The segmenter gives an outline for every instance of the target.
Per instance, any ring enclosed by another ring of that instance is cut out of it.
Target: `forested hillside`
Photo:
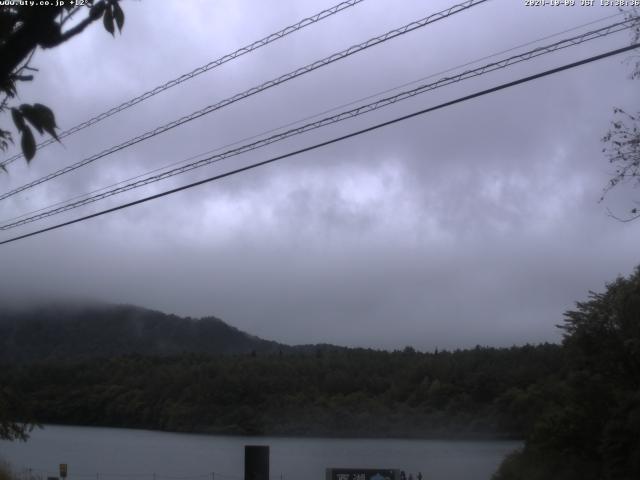
[[[190,354],[173,357],[147,357],[138,355],[80,362],[51,362],[0,367],[0,382],[21,394],[27,400],[35,421],[46,423],[119,426],[170,430],[248,434],[344,435],[441,437],[482,436],[500,436],[521,437],[526,434],[544,402],[553,392],[554,379],[561,375],[564,363],[562,350],[556,344],[503,349],[483,348],[454,352],[418,353],[409,348],[394,353],[369,350],[342,350],[320,347],[313,353],[212,356]]]
[[[173,355],[186,352],[195,353],[223,354],[257,352],[276,352],[287,347],[274,342],[266,341],[242,332],[214,317],[198,319],[184,318],[134,306],[101,304],[66,304],[60,303],[19,310],[0,310],[0,362],[28,362],[42,360],[66,360],[116,356],[136,353],[143,355]]]

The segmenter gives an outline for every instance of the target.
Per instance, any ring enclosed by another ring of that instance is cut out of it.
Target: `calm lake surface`
[[[44,430],[35,430],[27,443],[0,441],[0,457],[11,464],[18,473],[29,468],[39,476],[57,476],[59,463],[68,463],[68,480],[82,479],[113,480],[133,479],[140,480],[209,480],[219,480],[243,478],[244,445],[269,445],[271,478],[275,480],[323,480],[326,467],[400,468],[415,475],[420,470],[426,480],[486,480],[495,471],[504,456],[520,446],[520,442],[506,441],[440,441],[434,440],[241,437],[170,433],[139,430],[81,427],[45,426]]]

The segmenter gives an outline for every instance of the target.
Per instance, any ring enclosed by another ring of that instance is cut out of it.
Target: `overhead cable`
[[[65,138],[116,114],[148,99],[168,89],[178,85],[241,56],[256,50],[297,31],[331,16],[364,1],[365,0],[347,0],[320,12],[310,17],[304,19],[277,32],[270,34],[263,38],[212,61],[189,72],[171,80],[102,113],[93,117],[58,134],[59,139]],[[23,153],[18,153],[0,163],[0,168],[5,167],[14,161],[23,157]],[[53,137],[37,144],[38,150],[56,142]]]
[[[321,112],[252,135],[189,157],[139,174],[129,178],[54,203],[7,219],[1,220],[0,224],[8,223],[61,205],[105,191],[151,174],[156,173],[175,166],[185,164],[197,158],[235,146],[261,137],[308,121],[339,110],[401,89],[460,69],[504,54],[512,52],[548,39],[557,37],[566,33],[573,31],[620,16],[625,15],[624,11],[607,16],[524,43],[444,70],[420,78],[406,83],[335,106]]]
[[[61,169],[15,189],[0,195],[0,201],[8,198],[21,192],[87,165],[99,159],[156,136],[160,134],[253,95],[345,58],[369,48],[451,16],[483,3],[489,0],[468,0],[451,7],[378,36],[317,61],[278,77],[269,81],[199,110],[112,147]]]
[[[362,115],[388,106],[426,92],[498,70],[554,52],[592,40],[601,38],[637,26],[638,18],[623,21],[592,31],[588,32],[497,61],[456,75],[442,78],[437,81],[378,100],[359,107],[300,126],[218,154],[212,155],[194,162],[178,167],[75,201],[47,209],[36,214],[0,225],[1,232],[58,214],[131,190],[211,164],[244,153],[332,124]]]
[[[613,50],[536,74],[528,76],[446,102],[402,116],[344,135],[259,162],[255,163],[185,185],[101,211],[5,240],[0,242],[0,246],[10,243],[104,215],[189,189],[279,161],[351,138],[403,121],[476,98],[551,75],[606,58],[633,50],[640,47],[640,42],[628,46]]]

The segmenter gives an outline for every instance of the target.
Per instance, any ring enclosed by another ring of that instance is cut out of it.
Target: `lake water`
[[[434,440],[241,437],[170,433],[139,430],[81,427],[45,426],[44,430],[35,430],[27,443],[0,441],[0,458],[9,462],[17,473],[29,469],[40,477],[57,476],[59,463],[68,463],[68,480],[208,480],[243,479],[244,463],[244,445],[269,445],[271,480],[323,480],[326,467],[398,468],[414,474],[421,470],[425,480],[488,480],[506,454],[519,447],[521,443],[510,441],[440,441]]]

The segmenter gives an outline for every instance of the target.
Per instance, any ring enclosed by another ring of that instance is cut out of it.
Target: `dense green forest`
[[[407,436],[452,436],[501,435],[521,438],[528,430],[542,401],[553,392],[547,385],[563,369],[563,351],[555,344],[504,349],[484,348],[452,352],[418,353],[409,348],[396,352],[318,347],[314,353],[288,353],[213,356],[194,354],[166,357],[131,356],[75,362],[47,362],[0,367],[0,382],[28,399],[33,416],[37,422],[136,427],[169,430],[248,434]]]

